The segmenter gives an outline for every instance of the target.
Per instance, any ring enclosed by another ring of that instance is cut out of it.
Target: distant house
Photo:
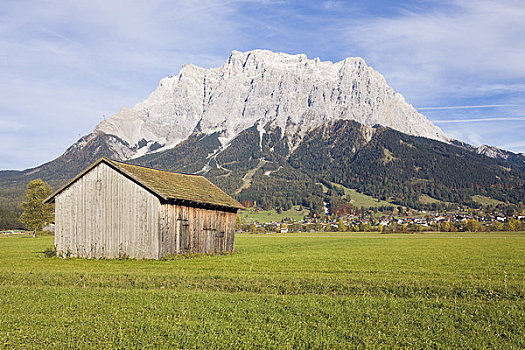
[[[237,210],[244,207],[202,176],[170,172],[113,161],[105,158],[101,158],[48,198],[46,202],[55,202],[55,243],[58,255],[91,258],[105,257],[110,258],[119,258],[124,257],[157,259],[165,255],[183,253],[218,253],[226,251],[233,252]]]

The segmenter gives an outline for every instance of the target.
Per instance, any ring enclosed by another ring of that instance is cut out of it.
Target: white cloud
[[[523,135],[525,135],[525,123],[511,120],[504,120],[496,121],[490,120],[488,121],[481,121],[461,123],[445,123],[439,124],[442,129],[449,137],[467,142],[477,146],[484,144],[494,146],[514,152],[525,152],[525,145],[523,145]]]
[[[440,7],[423,12],[403,10],[398,16],[390,17],[367,18],[358,23],[353,23],[345,29],[348,45],[356,45],[366,53],[367,60],[388,76],[394,87],[421,103],[435,99],[436,94],[456,93],[466,97],[497,93],[507,89],[523,91],[523,81],[525,73],[525,8],[522,1],[500,1],[496,3],[491,1],[476,0],[442,2]]]
[[[0,120],[0,133],[7,132],[18,131],[23,129],[27,126],[26,125],[19,123],[7,120]]]
[[[517,141],[504,144],[501,146],[505,149],[521,149],[523,153],[524,151],[525,153],[525,140],[519,140],[521,141]]]
[[[341,8],[342,4],[343,5],[341,1],[337,1],[331,0],[333,1],[325,1],[323,2],[323,6],[325,9],[332,10],[336,9]]]
[[[428,107],[422,107],[416,108],[421,111],[424,110],[448,110],[469,109],[480,109],[489,108],[510,107],[515,105],[499,104],[495,104],[491,105],[477,105],[455,106],[450,106]]]
[[[462,123],[483,122],[491,122],[512,121],[525,121],[525,117],[495,117],[493,118],[486,118],[464,119],[459,119],[437,120],[433,120],[433,122],[438,124],[449,123]]]

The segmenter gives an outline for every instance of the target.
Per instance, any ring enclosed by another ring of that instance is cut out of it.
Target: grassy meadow
[[[363,207],[366,208],[384,206],[394,206],[396,205],[386,201],[380,200],[362,193],[357,192],[355,189],[350,189],[338,184],[332,184],[335,186],[343,189],[346,197],[353,206],[359,208]]]
[[[286,218],[294,219],[296,221],[302,220],[305,216],[309,214],[309,210],[296,206],[289,210],[284,210],[279,213],[274,209],[264,210],[260,210],[257,208],[248,208],[244,210],[239,213],[242,223],[246,223],[250,224],[256,221],[261,223],[264,222],[279,222]]]
[[[237,235],[235,253],[216,256],[179,257],[169,260],[96,260],[47,258],[42,252],[53,244],[53,237],[0,237],[0,348],[98,348],[215,348],[220,349],[257,348],[296,349],[401,348],[525,348],[525,233],[477,233],[398,235],[346,233],[278,234],[276,235]]]

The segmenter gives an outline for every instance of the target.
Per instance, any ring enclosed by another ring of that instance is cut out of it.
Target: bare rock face
[[[401,95],[388,86],[383,76],[367,65],[362,58],[349,58],[335,63],[309,59],[304,55],[291,55],[263,50],[255,50],[247,52],[234,51],[224,65],[218,68],[206,69],[192,65],[185,65],[178,75],[162,79],[158,87],[148,98],[131,109],[125,108],[96,127],[96,132],[117,136],[128,149],[117,151],[126,159],[138,157],[148,153],[171,148],[187,138],[195,131],[206,134],[219,133],[223,147],[242,131],[256,125],[261,134],[270,127],[281,127],[292,148],[296,146],[306,132],[329,121],[341,119],[352,120],[371,126],[378,124],[389,127],[405,133],[445,141],[449,141],[441,130],[407,103]]]
[[[487,156],[491,158],[500,159],[507,159],[509,156],[506,151],[504,151],[496,147],[492,146],[484,145],[482,145],[478,147],[477,146],[476,151],[479,155],[480,154]]]

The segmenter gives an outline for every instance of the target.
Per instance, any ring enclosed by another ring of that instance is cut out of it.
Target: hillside
[[[214,137],[194,137],[172,150],[132,160],[137,164],[177,171],[200,171],[217,184],[242,201],[255,201],[264,207],[278,207],[285,208],[291,205],[301,205],[314,209],[321,210],[323,201],[343,201],[344,191],[330,184],[340,184],[376,198],[416,208],[425,206],[419,199],[423,194],[444,202],[452,202],[472,206],[478,205],[471,196],[483,196],[504,202],[517,203],[525,198],[525,173],[512,163],[478,154],[462,147],[421,137],[417,137],[379,126],[371,128],[352,121],[341,120],[328,123],[307,133],[297,148],[290,150],[279,129],[267,130],[261,139],[256,127],[246,130],[233,140],[228,148],[218,153],[211,152],[218,141],[213,142]],[[251,184],[235,194],[243,184],[243,177],[255,169],[251,174]],[[184,148],[194,150],[191,158],[181,157]],[[330,190],[327,194],[319,183],[327,184]]]

